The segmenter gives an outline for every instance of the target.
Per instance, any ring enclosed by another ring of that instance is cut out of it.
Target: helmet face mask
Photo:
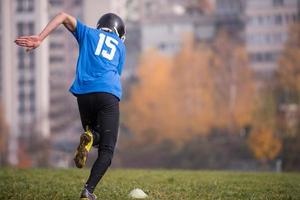
[[[117,34],[120,39],[124,42],[126,37],[125,36],[126,32],[124,23],[122,19],[118,16],[116,14],[110,13],[106,13],[108,14],[104,14],[98,21],[97,25],[97,29],[101,29],[101,30],[109,32],[113,32]]]

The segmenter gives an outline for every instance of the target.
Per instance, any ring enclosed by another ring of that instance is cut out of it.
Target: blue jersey
[[[125,46],[120,38],[114,33],[106,32],[101,30],[88,27],[77,20],[76,28],[74,32],[72,32],[79,45],[79,55],[76,70],[76,76],[70,90],[74,95],[79,94],[83,94],[95,92],[105,92],[110,93],[121,99],[122,93],[122,89],[120,77],[125,60]]]

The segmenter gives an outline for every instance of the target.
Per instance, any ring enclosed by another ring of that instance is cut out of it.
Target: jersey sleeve
[[[119,75],[123,74],[122,73],[126,58],[126,54],[125,47],[123,47],[121,53],[122,51],[120,58],[118,70]]]
[[[75,37],[79,44],[80,42],[81,44],[82,39],[83,41],[84,36],[86,33],[87,29],[88,29],[86,25],[84,25],[78,18],[76,21],[76,27],[74,32],[72,32],[73,36]]]

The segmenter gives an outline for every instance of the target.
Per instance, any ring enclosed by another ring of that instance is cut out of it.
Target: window
[[[17,26],[17,32],[18,36],[20,36],[24,35],[24,23],[20,22],[22,23],[18,23]]]
[[[279,54],[275,52],[262,52],[258,53],[254,53],[250,54],[250,59],[254,62],[272,62],[276,61],[277,58]]]
[[[33,35],[35,32],[34,30],[35,26],[34,28],[34,23],[33,22],[29,22],[27,25],[27,31],[29,35]]]
[[[19,48],[18,51],[18,68],[21,70],[25,69],[25,62],[24,64],[25,57],[25,53],[23,49]]]
[[[168,46],[164,43],[162,43],[158,45],[158,48],[161,50],[165,50],[167,47]]]
[[[80,6],[82,3],[82,1],[80,0],[74,0],[73,4],[76,6]]]
[[[32,12],[34,9],[34,0],[30,0],[26,1],[28,2],[27,6],[27,10],[28,12]]]
[[[35,80],[33,78],[28,81],[31,88],[34,88],[35,84]]]
[[[256,55],[256,59],[255,57],[256,61],[261,62],[263,61],[263,54],[261,53],[257,53]]]
[[[63,43],[51,42],[50,43],[50,49],[57,49],[64,48],[64,44]]]
[[[19,109],[18,110],[19,114],[24,114],[25,110],[25,106],[24,101],[20,101]]]
[[[25,22],[20,22],[18,23],[17,24],[17,34],[18,36],[27,35],[33,35],[35,32],[34,27],[35,29],[34,22],[24,23]]]
[[[29,95],[30,108],[29,108],[31,113],[34,113],[35,109],[35,94],[32,88],[31,91]]]
[[[23,75],[21,78],[20,76],[18,83],[20,86],[25,84],[25,80]]]
[[[16,7],[17,12],[22,12],[23,10],[23,0],[17,0],[17,9]]]
[[[297,20],[297,14],[293,14],[295,15],[292,15],[293,21],[296,22]]]
[[[17,12],[32,12],[34,9],[34,0],[17,0],[17,5],[16,3],[17,7],[16,8]]]
[[[30,106],[30,112],[33,113],[35,112],[35,105],[32,103]]]
[[[61,0],[50,0],[50,5],[53,6],[62,6],[63,5],[63,1]]]
[[[64,57],[58,56],[50,56],[50,63],[57,62],[64,62]]]
[[[29,55],[29,68],[32,72],[32,74],[35,67],[35,62],[34,64],[35,60],[35,52],[33,51],[34,52],[30,52]]]
[[[285,17],[286,24],[287,23],[291,22],[290,21],[290,14],[286,14]]]
[[[19,96],[19,106],[18,111],[20,114],[24,114],[25,110],[25,98],[24,87],[20,87]]]
[[[273,0],[273,5],[276,6],[283,6],[284,4],[284,0]]]
[[[148,1],[145,3],[145,15],[147,16],[151,16],[155,11],[155,7],[154,2]]]
[[[271,44],[272,43],[272,39],[270,34],[266,34],[265,37],[265,41],[267,44]]]
[[[263,17],[262,16],[258,16],[258,22],[259,24],[263,24]]]
[[[283,23],[282,22],[283,20],[281,15],[275,15],[275,19],[274,17],[275,21],[275,24],[279,25]]]

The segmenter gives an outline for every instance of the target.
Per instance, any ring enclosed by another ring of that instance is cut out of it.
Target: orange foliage
[[[281,125],[283,136],[292,137],[296,137],[296,135],[300,133],[299,129],[300,121],[300,73],[300,36],[300,23],[292,25],[289,32],[289,36],[285,46],[285,48],[278,62],[277,77],[278,75],[278,88],[280,92],[279,94],[282,101],[280,106],[280,110],[282,113]]]
[[[213,57],[211,50],[202,46],[198,47],[194,45],[194,40],[186,40],[186,41],[182,49],[174,60],[174,66],[172,74],[174,84],[176,91],[176,105],[181,112],[179,116],[182,124],[182,131],[189,136],[192,134],[206,134],[213,125],[214,116],[213,109],[213,86],[211,80],[211,75],[209,69],[210,61]]]
[[[153,50],[145,53],[142,58],[137,74],[139,82],[132,87],[131,95],[128,101],[123,103],[122,107],[125,114],[124,121],[127,126],[136,134],[140,135],[139,139],[148,141],[151,140],[160,140],[166,138],[176,141],[184,141],[181,139],[189,139],[196,134],[208,134],[213,127],[228,128],[235,128],[231,131],[236,131],[241,128],[250,123],[251,117],[253,110],[254,89],[252,79],[252,75],[248,67],[247,56],[244,48],[230,45],[228,38],[222,35],[216,43],[215,49],[202,45],[195,45],[195,42],[188,36],[181,51],[173,58],[164,57]]]
[[[276,137],[272,134],[272,130],[264,127],[265,128],[260,128],[254,131],[250,136],[248,142],[250,147],[254,154],[256,158],[264,162],[269,160],[273,160],[278,154],[281,151],[282,145],[281,141]]]
[[[294,94],[294,95],[299,94],[300,90],[300,67],[299,62],[300,64],[300,39],[299,35],[300,33],[300,25],[299,23],[297,24],[292,26],[289,33],[289,37],[285,47],[285,49],[280,59],[279,60],[279,65],[278,72],[280,84],[288,91]],[[298,95],[298,102],[300,98]]]
[[[239,129],[246,125],[251,123],[252,117],[252,113],[254,109],[255,95],[255,86],[253,76],[249,66],[247,53],[244,47],[230,40],[228,35],[224,32],[221,32],[214,43],[214,56],[211,62],[210,68],[211,72],[211,76],[214,86],[214,107],[216,126],[223,128],[228,128],[232,130]]]
[[[171,66],[171,60],[161,56],[153,50],[146,53],[142,58],[140,67],[138,71],[139,83],[132,88],[132,93],[130,101],[124,103],[124,113],[129,113],[125,120],[130,129],[138,134],[142,134],[148,140],[156,140],[159,136],[154,133],[159,133],[166,135],[176,134],[173,131],[177,124],[174,117],[177,113],[175,110],[174,103],[176,100],[172,98],[172,92],[174,91],[172,88],[172,77],[170,76]]]

